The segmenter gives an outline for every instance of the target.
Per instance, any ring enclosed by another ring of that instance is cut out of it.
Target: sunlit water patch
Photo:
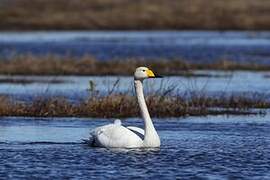
[[[153,119],[161,139],[162,144],[160,149],[141,150],[113,149],[93,148],[81,143],[83,139],[88,138],[90,129],[105,124],[112,122],[112,120],[104,119],[53,118],[44,118],[40,119],[28,118],[1,118],[0,123],[0,157],[1,161],[0,174],[1,178],[47,178],[51,179],[56,178],[87,178],[110,179],[140,178],[147,179],[152,178],[156,179],[195,178],[222,179],[239,178],[266,179],[270,179],[270,136],[269,131],[270,125],[269,116],[260,117],[260,116],[210,116],[206,117],[190,117],[183,119]],[[138,119],[125,119],[124,124],[129,125],[142,126],[142,120]]]

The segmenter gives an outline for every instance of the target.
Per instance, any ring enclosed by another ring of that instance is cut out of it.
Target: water
[[[59,32],[49,31],[38,31],[30,32],[0,32],[0,56],[12,57],[13,55],[28,53],[36,55],[52,54],[82,56],[80,55],[90,54],[100,60],[108,60],[119,57],[122,58],[136,57],[149,58],[183,58],[191,62],[210,63],[222,59],[227,59],[239,62],[253,62],[265,64],[269,64],[270,54],[270,32],[240,31],[228,31],[224,32],[212,31],[108,31],[63,31]],[[166,77],[162,80],[150,81],[146,83],[146,90],[151,92],[157,90],[162,86],[168,87],[177,86],[175,92],[193,91],[202,92],[210,95],[235,93],[240,94],[244,93],[251,94],[256,93],[263,94],[268,98],[270,88],[268,84],[269,78],[264,78],[270,74],[266,72],[236,72],[198,71],[196,73],[213,74],[221,77],[199,77],[195,78],[175,77]],[[120,92],[133,92],[132,77],[102,77],[88,76],[80,77],[72,76],[66,77],[62,76],[28,77],[13,76],[12,78],[20,78],[54,80],[59,80],[64,82],[59,84],[45,83],[17,84],[11,83],[0,83],[0,93],[12,96],[21,100],[30,100],[38,96],[64,96],[74,100],[88,97],[89,81],[93,81],[96,86],[95,89],[101,93],[109,92],[118,78],[120,78],[120,82],[114,90]],[[0,76],[0,79],[11,78],[8,76]]]
[[[81,56],[85,54],[90,54],[100,60],[106,60],[116,58],[127,58],[131,57],[144,58],[182,58],[189,61],[204,63],[210,63],[222,59],[227,59],[243,63],[248,62],[253,62],[265,64],[269,64],[270,53],[270,32],[238,31],[229,31],[225,32],[211,31],[133,31],[129,32],[117,31],[85,31],[41,32],[0,32],[0,56],[11,56],[15,54],[23,54],[28,53],[38,55],[51,54],[66,55]]]
[[[0,117],[0,179],[127,179],[131,178],[142,179],[240,179],[270,179],[270,115],[265,116],[216,116],[163,119],[154,119],[162,144],[160,149],[115,149],[93,148],[82,143],[82,139],[88,138],[90,130],[98,126],[112,122],[112,119],[54,118]],[[114,58],[140,57],[145,58],[183,58],[189,61],[204,63],[210,63],[220,59],[228,59],[239,62],[253,62],[265,64],[269,64],[270,54],[270,32],[230,32],[198,31],[110,32],[0,32],[0,56],[11,57],[15,54],[31,53],[36,55],[51,54],[80,56],[86,54],[90,54],[101,60],[108,60]],[[9,78],[29,80],[33,83],[0,83],[0,94],[8,95],[21,100],[27,100],[42,96],[64,96],[72,100],[86,98],[89,94],[89,81],[94,82],[96,91],[107,94],[111,90],[119,77],[120,81],[113,91],[133,93],[133,77],[59,76],[0,76],[0,80]],[[215,75],[211,77],[166,77],[162,80],[149,80],[145,82],[145,90],[146,94],[165,88],[176,87],[172,93],[180,93],[195,91],[213,96],[217,94],[235,93],[241,95],[250,93],[254,99],[256,94],[263,94],[265,99],[270,99],[269,72],[249,72],[195,71],[195,73]],[[124,124],[142,127],[142,120],[135,118],[124,119]],[[47,83],[58,79],[62,83]]]
[[[105,76],[101,77],[95,76],[5,76],[1,75],[0,79],[11,79],[18,80],[22,79],[32,81],[34,82],[28,84],[12,83],[0,83],[0,94],[5,94],[20,100],[31,100],[41,96],[63,96],[71,100],[79,100],[85,98],[90,95],[89,88],[89,81],[92,81],[95,85],[95,90],[102,94],[108,94],[110,91],[128,93],[130,94],[134,93],[133,82],[133,77],[127,77]],[[159,91],[167,88],[176,87],[172,93],[182,94],[180,93],[191,92],[203,93],[209,95],[222,95],[226,94],[247,95],[247,96],[256,94],[259,96],[264,94],[264,98],[270,98],[270,83],[268,83],[270,79],[268,72],[251,72],[237,71],[233,72],[211,71],[195,71],[195,73],[215,75],[212,77],[185,77],[173,76],[165,77],[161,79],[148,80],[144,81],[146,94]],[[47,83],[54,80],[61,81],[63,83]],[[115,88],[113,88],[115,83],[119,78],[119,82]]]
[[[0,177],[5,179],[24,178],[44,178],[53,179],[74,178],[87,179],[91,178],[104,179],[117,179],[138,178],[147,179],[151,178],[156,179],[173,179],[177,178],[182,179],[194,178],[223,179],[241,178],[248,179],[270,179],[270,136],[269,132],[270,124],[269,116],[262,117],[258,116],[210,116],[206,117],[191,117],[183,119],[153,119],[160,136],[162,144],[160,149],[138,150],[93,148],[81,143],[81,140],[88,137],[89,131],[94,127],[112,122],[111,120],[99,119],[57,118],[45,118],[41,119],[27,118],[1,118],[0,123],[0,156],[1,162],[0,173]],[[123,124],[128,125],[142,126],[141,119],[125,119]]]

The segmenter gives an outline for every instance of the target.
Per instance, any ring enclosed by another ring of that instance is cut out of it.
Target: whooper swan
[[[90,143],[94,146],[110,148],[149,148],[160,147],[160,139],[149,114],[145,100],[143,92],[143,80],[150,78],[154,78],[161,77],[155,75],[151,70],[146,67],[138,67],[134,74],[134,85],[141,114],[142,118],[144,122],[144,130],[140,128],[131,126],[127,127],[122,126],[121,121],[117,120],[112,124],[110,124],[95,128],[92,132],[92,135],[90,139]]]

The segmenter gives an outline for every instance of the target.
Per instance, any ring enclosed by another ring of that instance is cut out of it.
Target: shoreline
[[[127,76],[132,75],[135,68],[141,66],[145,66],[149,67],[159,74],[167,76],[201,77],[212,77],[211,74],[194,72],[194,71],[207,70],[226,71],[230,72],[237,71],[258,71],[266,72],[270,70],[270,63],[269,65],[253,63],[239,63],[224,59],[222,59],[214,63],[205,64],[189,62],[183,59],[139,59],[135,58],[123,59],[114,59],[106,61],[100,61],[90,55],[85,55],[81,57],[61,56],[50,54],[39,56],[28,54],[16,55],[10,58],[0,58],[0,75],[36,75],[40,76],[45,75],[75,75],[82,76],[86,75],[107,76]]]

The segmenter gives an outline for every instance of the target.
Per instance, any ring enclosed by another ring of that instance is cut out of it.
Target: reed
[[[0,116],[22,116],[45,117],[91,117],[110,118],[131,117],[135,117],[139,116],[139,110],[135,96],[124,94],[114,93],[106,96],[92,95],[86,100],[80,100],[76,103],[72,102],[65,98],[61,97],[37,98],[30,102],[22,102],[16,101],[11,98],[4,96],[0,96]],[[194,116],[216,115],[221,114],[247,115],[256,114],[264,114],[266,113],[265,109],[270,108],[270,103],[263,98],[259,98],[255,99],[242,96],[234,96],[232,95],[226,98],[222,96],[216,97],[212,97],[197,95],[199,96],[194,95],[190,98],[185,98],[187,97],[176,95],[178,96],[152,94],[154,95],[147,96],[146,100],[151,116],[156,117],[171,117]]]

